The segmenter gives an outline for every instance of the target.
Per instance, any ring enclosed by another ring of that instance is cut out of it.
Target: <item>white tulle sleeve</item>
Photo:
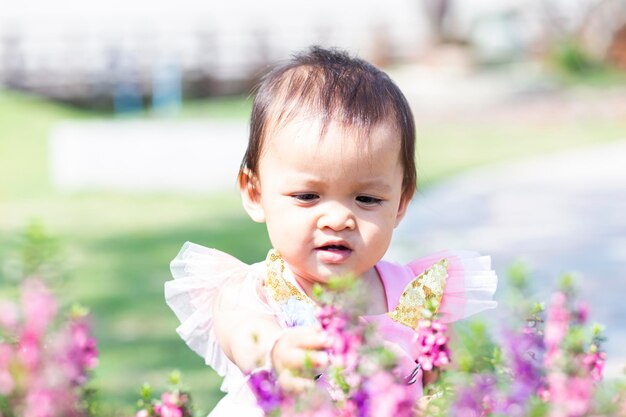
[[[448,261],[447,271],[448,275],[444,291],[442,303],[439,312],[444,322],[453,322],[473,315],[486,310],[497,308],[497,302],[493,300],[498,281],[496,273],[491,268],[491,258],[487,256],[482,256],[472,251],[444,251],[412,262],[407,265],[417,277],[434,263],[444,258]]]
[[[222,291],[227,288],[239,294],[238,303],[245,305],[248,310],[271,314],[271,310],[258,296],[257,285],[261,264],[248,265],[225,253],[186,241],[178,255],[170,264],[173,280],[166,282],[164,287],[166,301],[181,323],[176,330],[179,335],[193,351],[204,358],[206,364],[210,366],[221,376],[226,377],[222,386],[223,390],[228,391],[229,377],[239,379],[243,377],[237,367],[228,359],[218,342],[214,329],[214,308]]]

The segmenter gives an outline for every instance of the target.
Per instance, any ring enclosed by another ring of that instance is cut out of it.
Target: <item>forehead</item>
[[[389,123],[379,123],[367,129],[361,129],[357,126],[349,126],[336,122],[330,122],[325,130],[320,121],[313,118],[296,117],[268,135],[260,161],[260,175],[267,165],[280,165],[287,171],[290,167],[295,171],[307,170],[328,176],[332,174],[342,176],[357,173],[361,175],[379,175],[392,166],[400,165],[401,136],[396,127]]]

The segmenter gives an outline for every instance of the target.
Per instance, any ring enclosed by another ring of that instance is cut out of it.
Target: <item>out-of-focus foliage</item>
[[[140,390],[140,398],[137,403],[139,409],[134,417],[192,417],[194,414],[193,405],[190,393],[185,390],[182,383],[182,374],[178,371],[173,371],[169,377],[169,388],[158,397],[155,397],[152,387],[147,383],[143,384]]]
[[[56,269],[49,267],[56,254],[56,241],[47,234],[40,224],[32,224],[25,230],[18,252],[21,265],[20,283],[2,283],[19,286],[19,301],[11,298],[0,299],[0,414],[7,417],[77,417],[94,415],[96,408],[94,390],[90,384],[91,376],[98,363],[98,353],[87,310],[79,306],[74,306],[66,313],[60,307],[58,299],[45,284],[56,279]]]
[[[511,266],[507,303],[512,313],[506,320],[496,323],[496,328],[475,322],[465,328],[458,340],[460,345],[452,344],[453,367],[444,373],[438,382],[424,415],[433,416],[535,416],[586,416],[597,415],[621,417],[626,415],[626,390],[623,381],[602,381],[602,375],[606,357],[602,349],[603,338],[599,324],[589,324],[589,308],[576,294],[573,279],[570,275],[563,276],[559,289],[553,293],[548,304],[533,302],[527,270],[521,263]],[[493,331],[501,333],[497,338],[492,337]]]

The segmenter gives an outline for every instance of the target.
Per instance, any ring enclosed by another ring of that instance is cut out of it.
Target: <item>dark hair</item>
[[[331,122],[338,122],[346,126],[355,128],[361,135],[367,135],[373,127],[382,122],[393,122],[401,137],[401,159],[404,171],[402,190],[403,196],[411,198],[416,188],[415,149],[415,124],[408,102],[398,87],[385,73],[362,59],[350,57],[347,53],[334,49],[325,49],[315,46],[307,51],[296,55],[284,65],[275,68],[262,79],[255,96],[251,115],[249,143],[241,165],[241,172],[248,172],[248,178],[258,174],[258,165],[265,138],[275,128],[292,120],[296,115],[309,114],[319,117],[322,127],[320,133],[322,137]],[[240,172],[240,186],[243,179]]]

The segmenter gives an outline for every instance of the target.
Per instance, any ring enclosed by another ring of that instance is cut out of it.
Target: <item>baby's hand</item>
[[[320,329],[305,326],[286,329],[275,343],[271,352],[271,357],[274,368],[278,376],[278,381],[282,388],[288,391],[299,392],[313,386],[315,376],[319,374],[321,369],[325,368],[328,364],[328,356],[323,350],[329,347],[329,341],[327,337]]]

